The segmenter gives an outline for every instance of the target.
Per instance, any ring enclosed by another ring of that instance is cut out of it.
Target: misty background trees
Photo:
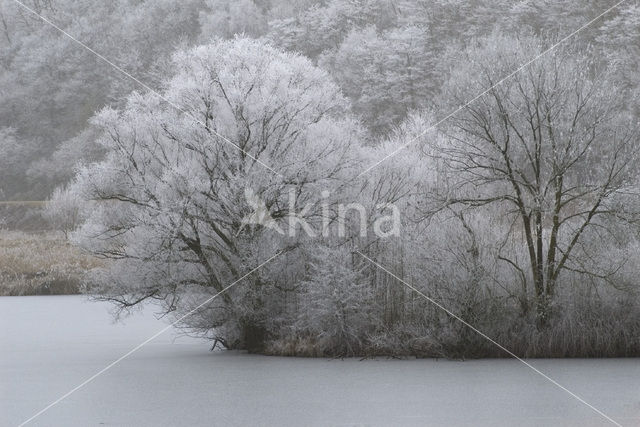
[[[43,216],[85,250],[105,260],[104,267],[92,269],[88,277],[93,292],[125,309],[147,300],[160,300],[165,311],[181,315],[280,250],[283,254],[185,321],[186,329],[211,337],[226,347],[281,354],[320,355],[412,354],[457,357],[500,355],[499,350],[360,256],[358,250],[517,353],[528,356],[640,355],[640,309],[638,297],[638,88],[636,35],[640,21],[636,5],[618,7],[562,45],[503,82],[503,78],[612,6],[608,1],[571,2],[419,0],[241,1],[126,1],[108,2],[52,0],[25,3],[160,93],[150,93],[14,3],[0,5],[0,95],[0,190],[4,200],[50,198]],[[242,221],[252,211],[248,198],[257,197],[282,229],[291,222],[289,194],[295,194],[295,208],[313,228],[330,233],[287,235]],[[391,203],[403,214],[401,235],[380,238],[370,231]],[[340,223],[338,206],[351,203],[366,207],[364,217],[353,211]],[[359,177],[368,166],[392,154],[391,158]],[[20,222],[4,211],[5,223]],[[465,104],[493,86],[484,96]]]
[[[236,33],[264,39],[277,46],[304,54],[329,72],[352,102],[354,110],[372,132],[373,140],[385,134],[414,108],[440,107],[433,102],[451,67],[450,55],[479,37],[487,37],[495,27],[514,36],[527,33],[567,35],[612,5],[605,0],[594,0],[577,6],[571,2],[535,2],[379,0],[313,2],[308,0],[254,2],[250,0],[234,2],[224,0],[175,2],[171,1],[119,1],[106,4],[94,1],[35,0],[24,3],[153,88],[159,88],[167,74],[165,68],[175,50],[209,41],[216,37],[232,38]],[[121,106],[127,94],[140,87],[77,44],[14,3],[4,1],[0,8],[0,63],[1,123],[3,129],[2,146],[13,144],[3,135],[13,132],[23,150],[20,182],[2,183],[5,199],[48,197],[53,188],[71,177],[76,162],[96,160],[101,155],[87,120],[104,105]],[[620,65],[618,70],[631,90],[637,87],[633,34],[637,33],[638,7],[632,4],[612,11],[576,36],[579,43],[591,43],[594,55]]]

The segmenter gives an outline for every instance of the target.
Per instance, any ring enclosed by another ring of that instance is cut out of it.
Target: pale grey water
[[[31,425],[50,426],[187,426],[191,425],[250,426],[537,426],[598,426],[611,424],[587,407],[515,360],[489,360],[458,362],[439,360],[336,360],[266,357],[227,352],[210,353],[208,343],[185,337],[177,338],[170,330],[36,419]],[[17,425],[164,327],[165,323],[154,318],[152,307],[126,319],[124,324],[113,324],[106,304],[87,302],[82,296],[65,297],[0,297],[0,425]],[[625,426],[640,426],[640,361],[636,359],[535,360],[531,363]]]

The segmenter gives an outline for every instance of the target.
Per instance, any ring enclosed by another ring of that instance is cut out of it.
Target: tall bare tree
[[[496,35],[485,44],[468,50],[463,65],[454,72],[444,94],[456,105],[464,105],[466,100],[489,88],[485,95],[467,105],[449,122],[443,142],[438,144],[437,155],[447,171],[446,190],[437,192],[438,204],[464,210],[499,204],[505,214],[493,224],[508,229],[497,258],[515,269],[526,283],[532,283],[533,294],[541,321],[545,319],[563,272],[570,271],[587,278],[607,280],[613,276],[624,260],[611,263],[598,263],[596,251],[606,251],[605,240],[612,238],[613,244],[623,236],[619,227],[631,225],[638,219],[638,156],[637,131],[616,93],[617,86],[609,69],[600,69],[586,56],[570,49],[563,49],[546,55],[506,80],[500,80],[525,62],[531,53],[543,51],[545,44],[536,38],[515,41]],[[525,248],[525,260],[514,256],[513,244]],[[602,244],[589,247],[587,240],[598,239]]]

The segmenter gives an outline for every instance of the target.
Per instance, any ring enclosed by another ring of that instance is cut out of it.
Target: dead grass
[[[65,240],[61,233],[48,232],[32,233],[13,231],[0,231],[0,296],[15,295],[55,295],[80,293],[83,282],[83,278],[86,272],[101,265],[101,261],[89,255],[85,254]]]

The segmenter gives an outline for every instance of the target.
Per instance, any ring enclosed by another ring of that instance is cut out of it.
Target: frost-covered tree
[[[284,338],[294,345],[303,346],[303,351],[309,354],[350,356],[362,354],[366,349],[368,336],[379,330],[382,320],[381,311],[375,296],[375,289],[365,273],[369,266],[355,254],[351,253],[349,246],[330,247],[318,245],[310,256],[308,278],[300,283],[301,289],[299,299],[300,308],[296,320],[292,325],[293,334]]]
[[[602,56],[620,72],[622,86],[631,89],[620,94],[629,96],[629,102],[632,103],[637,100],[640,93],[640,74],[639,70],[640,60],[640,6],[636,4],[629,4],[621,10],[619,14],[613,16],[601,26],[599,35],[597,39],[602,50]]]
[[[358,0],[354,1],[338,0],[332,0],[324,4],[314,4],[293,16],[270,21],[270,31],[267,37],[275,44],[286,49],[302,53],[312,58],[316,57],[326,50],[337,48],[348,33],[355,28],[374,25],[379,29],[390,27],[395,20],[393,3],[382,0]]]
[[[433,74],[435,54],[430,48],[430,38],[426,29],[419,26],[408,26],[378,33],[375,27],[368,27],[350,32],[336,51],[331,51],[321,57],[320,64],[328,69],[352,101],[355,113],[361,116],[365,125],[376,135],[382,134],[405,118],[409,111],[425,107],[432,101],[435,91]]]
[[[57,187],[54,191],[50,199],[46,204],[42,214],[43,218],[48,222],[55,231],[61,231],[64,235],[67,239],[69,234],[77,228],[81,221],[81,215],[83,211],[83,202],[78,195],[67,187]]]
[[[589,56],[568,47],[545,56],[504,82],[499,80],[526,61],[529,53],[542,51],[546,45],[535,37],[515,41],[506,36],[494,35],[483,43],[468,49],[442,93],[452,109],[459,105],[466,106],[449,121],[446,130],[448,137],[438,144],[436,157],[447,167],[444,176],[447,186],[436,193],[436,209],[447,207],[478,209],[497,204],[504,213],[499,226],[508,231],[501,245],[500,259],[511,266],[529,284],[542,320],[547,316],[548,305],[566,274],[604,280],[613,277],[626,259],[598,262],[610,250],[621,244],[639,217],[638,200],[638,132],[633,119],[626,113],[622,98],[616,95],[616,83],[611,70],[601,67]],[[488,88],[487,94],[468,104],[464,103]],[[515,248],[523,248],[525,256],[520,258]]]
[[[210,0],[206,2],[208,9],[204,10],[200,12],[201,37],[205,42],[216,36],[230,38],[236,35],[242,35],[258,37],[264,34],[267,29],[267,19],[262,9],[252,0]]]
[[[298,55],[286,53],[250,39],[228,41],[220,41],[177,53],[174,57],[175,72],[162,95],[166,101],[153,94],[133,94],[123,110],[105,109],[93,120],[103,130],[99,141],[108,153],[105,160],[82,169],[76,179],[75,191],[86,199],[98,202],[77,234],[77,242],[99,256],[111,259],[108,268],[96,274],[97,292],[124,307],[149,299],[164,300],[167,311],[182,311],[220,291],[250,269],[282,249],[291,250],[304,246],[305,229],[282,237],[276,230],[245,223],[255,201],[260,201],[284,231],[299,226],[299,218],[287,214],[293,210],[313,224],[321,221],[322,191],[344,184],[353,165],[360,129],[345,113],[346,102],[326,73]],[[217,326],[216,336],[232,347],[254,345],[261,327],[260,308],[268,305],[261,290],[269,285],[286,286],[284,275],[267,276],[264,269],[240,289],[224,293],[210,316],[192,316],[199,331],[210,331]],[[295,274],[296,264],[285,269]]]

